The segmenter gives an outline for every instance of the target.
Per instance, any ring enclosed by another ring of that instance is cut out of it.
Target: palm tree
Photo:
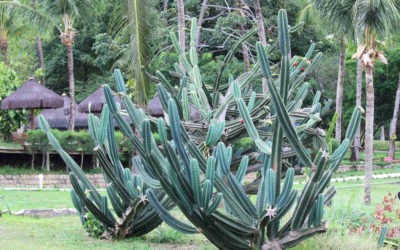
[[[344,0],[340,1],[334,0],[313,0],[313,4],[320,12],[324,16],[330,20],[331,24],[338,25],[345,28],[354,27],[354,36],[360,43],[355,57],[360,59],[365,70],[366,88],[366,114],[365,137],[365,191],[364,204],[370,204],[371,200],[370,194],[371,190],[372,167],[373,151],[373,133],[374,111],[374,99],[373,70],[376,60],[380,60],[386,63],[386,60],[382,53],[378,51],[378,38],[384,38],[388,35],[389,31],[393,30],[400,21],[400,5],[397,0]]]
[[[75,127],[75,88],[74,71],[73,48],[73,44],[75,40],[77,33],[74,26],[74,21],[81,17],[89,17],[90,9],[89,0],[47,0],[44,5],[46,13],[57,20],[61,21],[61,25],[58,26],[61,41],[66,47],[67,52],[68,70],[69,86],[70,106],[69,129],[73,131]]]
[[[374,66],[377,60],[387,64],[387,60],[379,49],[381,43],[376,39],[385,39],[389,33],[395,29],[400,22],[400,3],[396,0],[347,0],[342,2],[346,8],[351,8],[353,12],[353,17],[356,27],[356,36],[361,40],[357,52],[353,57],[360,58],[365,70],[366,88],[366,114],[365,137],[365,189],[364,204],[371,204],[371,186],[372,172],[373,150],[374,100],[374,89],[373,72]]]
[[[396,94],[395,103],[393,115],[393,117],[391,121],[390,126],[389,137],[390,135],[389,144],[388,158],[393,159],[395,158],[395,144],[397,127],[398,117],[400,102],[400,73],[398,83]]]
[[[357,84],[356,89],[356,106],[361,108],[362,104],[362,87],[363,79],[362,81],[363,73],[363,66],[360,59],[358,59],[357,62],[357,71],[356,80]],[[359,153],[361,146],[361,126],[362,125],[358,126],[354,140],[354,147],[352,151],[352,154],[351,159],[354,159],[355,161],[359,161]]]
[[[305,22],[314,24],[318,31],[325,33],[329,32],[333,33],[340,43],[339,65],[336,89],[336,111],[338,115],[336,122],[335,133],[335,139],[341,142],[342,126],[342,114],[343,86],[345,75],[345,57],[347,40],[351,39],[353,34],[354,34],[353,29],[351,11],[343,7],[339,1],[325,0],[320,1],[316,0],[312,0],[302,11],[300,14],[300,19]]]
[[[40,36],[39,35],[37,36],[36,37],[37,53],[38,57],[38,61],[40,69],[44,70],[45,65],[44,62],[43,49],[42,44],[42,40]],[[36,1],[34,0],[32,0],[31,5],[32,8],[35,9],[36,9]],[[43,84],[44,84],[44,76],[43,74],[40,78],[40,83]]]
[[[129,65],[128,69],[134,75],[135,86],[136,102],[146,108],[150,92],[150,82],[145,71],[151,55],[150,36],[154,21],[151,14],[153,10],[150,1],[142,0],[117,0],[115,6],[112,21],[114,30],[120,42],[128,44],[128,48],[125,54],[125,60]]]

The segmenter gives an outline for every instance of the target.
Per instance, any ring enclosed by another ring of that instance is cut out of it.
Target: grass
[[[141,250],[154,249],[189,249],[193,248],[200,249],[215,249],[210,245],[202,235],[196,236],[193,240],[186,236],[184,240],[180,239],[172,240],[173,244],[169,243],[156,243],[157,239],[163,241],[156,230],[145,237],[127,239],[119,241],[108,241],[97,239],[87,236],[82,228],[78,217],[63,217],[43,219],[5,215],[0,218],[0,243],[1,249],[15,250],[46,249],[68,250],[71,249],[94,249],[98,250],[117,249],[137,249]],[[164,225],[159,230],[171,230]],[[195,246],[202,246],[198,248]]]
[[[82,249],[216,249],[201,234],[195,235],[185,235],[172,229],[164,224],[149,234],[143,237],[110,242],[89,237],[85,233],[77,216],[40,219],[35,218],[11,216],[7,214],[0,218],[0,244],[2,249]],[[326,209],[326,218],[329,223],[329,230],[327,234],[320,235],[309,239],[294,248],[299,250],[308,249],[376,249],[376,238],[361,237],[349,233],[348,224],[361,220],[363,216],[372,216],[376,204],[380,202],[383,196],[390,192],[398,191],[399,179],[373,180],[372,205],[363,207],[363,181],[340,183],[335,183],[337,194],[331,207]],[[14,211],[25,208],[54,208],[73,207],[67,191],[18,191],[0,190],[0,196],[4,196],[11,209]],[[172,212],[175,216],[182,218],[182,214],[175,208]],[[6,209],[5,205],[0,201],[0,210]],[[295,187],[300,188],[301,184]]]
[[[4,202],[5,201],[10,209],[15,212],[22,209],[52,208],[72,208],[73,206],[72,202],[70,198],[70,193],[65,191],[24,191],[4,190],[0,190],[0,196],[3,196],[4,201],[0,200],[0,210],[6,209]]]

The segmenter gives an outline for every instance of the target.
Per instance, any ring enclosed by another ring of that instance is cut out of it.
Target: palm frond
[[[145,72],[146,67],[149,61],[151,53],[150,42],[150,33],[152,26],[152,8],[151,1],[145,0],[118,0],[113,15],[112,22],[115,34],[120,42],[128,44],[124,59],[129,63],[129,68],[135,79],[137,91],[136,101],[143,105],[147,104],[150,90],[150,82]]]
[[[400,2],[397,0],[353,0],[354,4],[352,10],[353,11],[354,21],[356,24],[357,37],[366,44],[372,44],[376,38],[385,38],[400,25]],[[349,2],[351,0],[345,0]]]
[[[1,18],[4,24],[10,26],[11,24],[15,25],[19,22],[15,23],[17,16],[20,21],[36,27],[41,31],[45,31],[49,27],[53,26],[55,22],[51,17],[42,12],[20,2],[20,1],[13,0],[11,1],[0,1]]]

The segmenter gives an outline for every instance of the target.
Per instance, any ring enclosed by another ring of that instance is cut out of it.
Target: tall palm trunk
[[[335,135],[335,139],[339,141],[340,143],[341,139],[342,115],[342,111],[343,89],[343,85],[345,73],[345,60],[346,44],[344,40],[342,40],[341,43],[340,55],[339,60],[339,64],[338,77],[336,89],[336,112],[338,113],[338,117],[336,121]]]
[[[36,38],[37,51],[39,66],[43,71],[45,66],[44,64],[44,61],[43,50],[41,38],[38,35]],[[45,82],[44,76],[43,74],[40,78],[41,85],[42,84],[46,83]]]
[[[364,201],[365,205],[369,205],[371,202],[371,186],[372,174],[373,152],[373,136],[374,128],[373,130],[374,120],[374,95],[373,72],[373,67],[369,65],[365,65],[366,90],[366,110],[365,133],[365,194]]]
[[[2,57],[4,64],[8,65],[9,64],[7,52],[8,50],[8,43],[6,38],[0,38],[0,48],[2,55]]]
[[[74,74],[73,53],[72,43],[70,44],[66,44],[68,61],[68,68],[69,86],[70,106],[69,126],[69,130],[74,131],[75,125],[75,91]]]
[[[163,10],[164,12],[168,10],[168,3],[169,1],[168,0],[164,0],[163,3]]]
[[[178,14],[178,28],[179,44],[181,49],[183,53],[185,52],[186,48],[185,25],[185,21],[184,4],[183,0],[177,0]]]
[[[254,8],[257,26],[258,31],[258,35],[261,43],[262,44],[265,46],[267,44],[266,37],[265,29],[264,24],[262,13],[261,11],[260,0],[255,0],[254,3]],[[268,91],[267,83],[265,78],[262,78],[262,87],[263,93],[265,96]]]
[[[362,79],[363,67],[362,63],[360,59],[358,59],[357,62],[357,75],[356,79],[357,83],[356,90],[356,105],[357,107],[361,107],[362,103]],[[361,130],[361,125],[357,128],[355,137],[354,142],[354,150],[351,152],[354,152],[354,156],[351,157],[356,160],[354,161],[359,161],[359,151],[361,147],[361,142],[360,138]]]
[[[39,66],[43,71],[44,69],[44,62],[43,51],[42,42],[40,36],[37,36],[36,38],[37,52]],[[41,85],[45,83],[43,74],[40,78]],[[35,8],[35,0],[32,0],[31,5],[34,10]]]
[[[395,157],[395,141],[397,129],[398,114],[399,110],[400,100],[400,73],[399,75],[398,86],[397,88],[395,102],[394,108],[393,117],[390,124],[389,141],[389,146],[388,157],[392,159],[396,158]]]

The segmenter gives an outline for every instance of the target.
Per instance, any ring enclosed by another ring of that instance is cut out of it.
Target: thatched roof
[[[149,101],[148,107],[148,111],[151,116],[158,117],[164,116],[164,111],[159,97],[157,96],[154,97],[154,98]],[[190,106],[190,111],[191,121],[196,122],[200,120],[200,114],[196,108],[191,105]]]
[[[35,81],[33,78],[29,78],[25,83],[14,92],[4,99],[1,103],[1,109],[21,109],[25,108],[29,109],[44,108],[57,108],[63,106],[63,101],[62,97]]]
[[[100,88],[90,95],[79,104],[79,111],[88,113],[89,111],[89,103],[90,105],[90,112],[95,113],[100,113],[102,110],[104,104],[106,104],[106,101],[104,93],[104,85],[101,85]],[[123,105],[119,96],[115,95],[115,101],[121,105],[123,108]]]
[[[66,96],[63,96],[64,106],[60,108],[56,109],[47,109],[40,112],[40,114],[44,116],[48,121],[51,128],[64,129],[68,129],[69,124],[70,104],[70,98]],[[75,103],[75,128],[88,128],[88,113],[82,113],[78,111],[78,107]],[[38,119],[36,116],[35,121],[35,127],[38,127]]]

